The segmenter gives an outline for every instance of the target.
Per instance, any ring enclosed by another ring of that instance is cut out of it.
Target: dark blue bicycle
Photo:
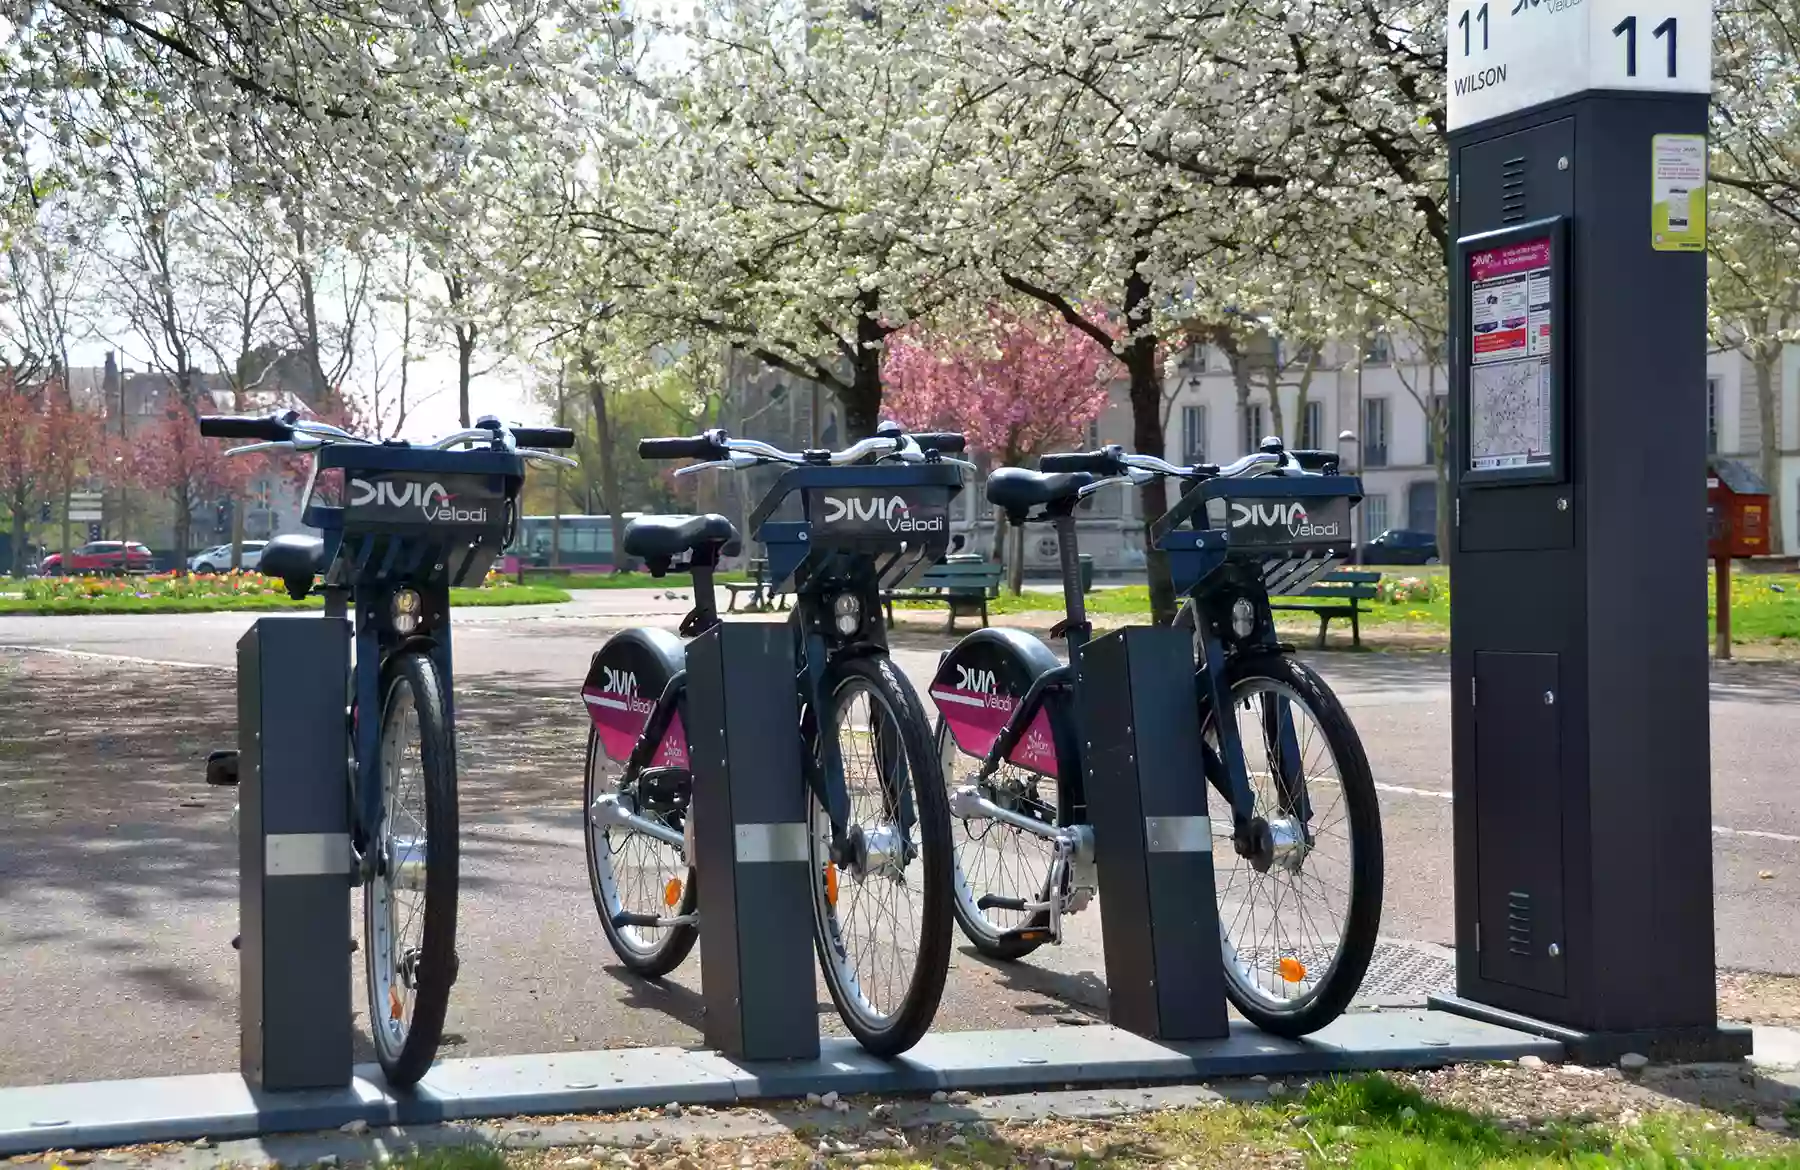
[[[276,536],[263,551],[260,572],[282,580],[293,598],[322,593],[325,619],[353,620],[353,667],[347,685],[347,788],[351,809],[353,856],[344,859],[353,881],[364,887],[365,963],[374,1048],[390,1084],[417,1083],[435,1058],[456,973],[455,930],[459,871],[457,781],[453,720],[449,593],[453,586],[477,586],[513,535],[527,460],[574,466],[573,461],[531,447],[572,447],[573,432],[559,428],[509,428],[493,417],[427,445],[372,441],[291,413],[264,417],[209,416],[199,419],[203,436],[257,440],[227,453],[308,452],[316,454],[302,518],[324,536]],[[236,752],[218,752],[208,761],[209,782],[235,783]]]

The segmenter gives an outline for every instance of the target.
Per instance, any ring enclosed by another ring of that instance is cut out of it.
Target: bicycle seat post
[[[1057,542],[1065,605],[1065,620],[1063,624],[1065,643],[1071,650],[1086,643],[1091,635],[1091,627],[1085,612],[1085,598],[1082,587],[1075,518],[1073,512],[1076,500],[1070,499],[1052,513],[1051,523]]]

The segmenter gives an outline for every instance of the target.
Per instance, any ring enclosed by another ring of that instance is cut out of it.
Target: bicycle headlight
[[[833,601],[834,626],[840,635],[847,637],[855,634],[860,627],[862,618],[860,597],[852,593],[840,593]]]
[[[404,635],[413,633],[419,628],[422,618],[422,599],[417,591],[410,589],[400,589],[393,595],[391,607],[391,622],[395,631]]]
[[[1252,602],[1247,598],[1240,597],[1233,604],[1231,610],[1231,625],[1233,633],[1240,639],[1248,638],[1256,629],[1256,611]]]

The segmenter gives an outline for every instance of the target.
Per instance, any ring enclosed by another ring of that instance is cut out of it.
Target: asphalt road
[[[132,787],[161,760],[167,770],[231,739],[233,645],[254,615],[214,614],[176,617],[0,618],[0,646],[53,650],[73,696],[106,691],[107,727],[69,730],[99,741],[120,767],[99,775],[42,764],[28,777],[8,768],[6,711],[0,707],[0,787],[54,786],[41,809],[17,793],[0,805],[0,1084],[219,1070],[236,1064],[235,854],[226,825],[230,793],[203,788],[197,765],[187,803]],[[606,631],[643,620],[673,626],[687,604],[650,591],[597,591],[563,606],[458,611],[455,643],[459,690],[473,718],[463,729],[465,878],[458,930],[462,965],[445,1055],[482,1055],[699,1040],[698,964],[692,959],[661,988],[625,976],[612,966],[589,898],[580,842],[581,739],[586,732],[576,688]],[[1800,923],[1790,911],[1800,890],[1800,802],[1791,776],[1800,752],[1800,669],[1756,663],[1716,671],[1713,686],[1715,892],[1722,967],[1800,972]],[[1388,863],[1384,937],[1448,944],[1452,925],[1447,662],[1442,657],[1327,654],[1312,659],[1351,709],[1380,783]],[[937,1026],[952,1029],[1075,1023],[1104,1013],[1104,980],[1098,912],[1073,918],[1065,944],[1003,969],[959,949]],[[906,633],[897,639],[897,660],[923,690],[943,639]],[[165,708],[138,707],[146,679],[177,689]],[[71,832],[83,809],[106,824]],[[821,1025],[838,1028],[821,986]]]

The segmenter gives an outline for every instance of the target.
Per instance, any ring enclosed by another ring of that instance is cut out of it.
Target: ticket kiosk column
[[[1579,1059],[1610,1060],[1625,1051],[1720,1058],[1748,1051],[1748,1035],[1716,1024],[1706,643],[1688,628],[1705,612],[1705,174],[1711,14],[1706,0],[1454,0],[1449,16],[1450,290],[1453,443],[1452,648],[1458,994],[1441,1005],[1559,1036]]]

